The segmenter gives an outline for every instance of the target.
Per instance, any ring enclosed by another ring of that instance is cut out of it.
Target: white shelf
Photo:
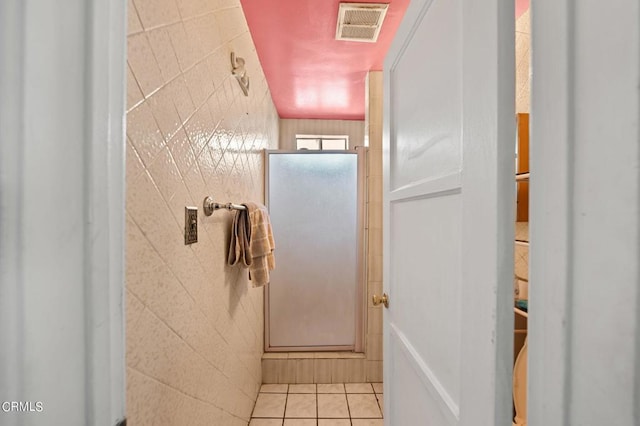
[[[516,180],[517,182],[524,181],[528,181],[530,173],[528,172],[526,173],[524,173],[516,174]]]
[[[515,240],[515,244],[518,245],[529,247],[529,243],[528,241],[520,240]]]
[[[519,315],[525,318],[528,318],[528,313],[516,307],[514,307],[514,312]]]

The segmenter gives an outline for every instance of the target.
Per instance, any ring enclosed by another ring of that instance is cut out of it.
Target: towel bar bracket
[[[238,204],[228,203],[223,204],[215,202],[212,197],[208,196],[203,200],[203,209],[206,216],[212,216],[213,212],[220,209],[235,210],[247,210],[246,206]]]

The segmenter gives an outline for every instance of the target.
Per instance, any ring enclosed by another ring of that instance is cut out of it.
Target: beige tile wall
[[[342,352],[292,353],[266,353],[263,358],[263,383],[311,383],[382,382],[382,307],[373,307],[370,296],[382,293],[382,72],[369,72],[367,116],[365,123],[359,122],[365,130],[364,138],[369,140],[367,180],[367,197],[368,219],[366,226],[368,244],[367,249],[367,320],[365,341],[366,345],[364,354],[357,354]],[[281,120],[281,143],[282,145],[283,122],[306,121],[309,120]],[[286,134],[293,135],[296,131],[286,130]],[[286,149],[294,149],[290,145]]]
[[[530,63],[530,48],[531,44],[530,35],[530,14],[528,9],[516,21],[516,78],[516,113],[528,113],[530,109],[530,74],[531,70]]]
[[[368,266],[367,279],[368,322],[366,340],[366,368],[367,382],[382,382],[382,353],[383,349],[382,334],[382,322],[383,310],[382,306],[373,306],[372,299],[373,294],[382,295],[383,254],[382,249],[383,240],[382,223],[382,188],[383,184],[382,171],[383,83],[382,71],[370,71],[368,79],[367,131],[369,143],[368,159],[368,247],[367,262]]]
[[[360,120],[329,120],[307,119],[280,119],[279,141],[279,149],[284,150],[296,150],[296,134],[315,135],[349,135],[349,149],[364,145],[364,122]]]
[[[530,109],[530,49],[531,45],[530,36],[530,12],[528,10],[516,20],[516,113],[528,113]],[[521,277],[528,278],[528,265],[529,261],[528,256],[529,252],[528,247],[520,245],[515,245],[515,274]],[[528,240],[528,223],[521,223],[516,223],[516,239]]]
[[[528,279],[529,267],[528,269],[529,261],[529,247],[524,245],[516,244],[514,249],[515,253],[515,258],[514,271],[517,276]],[[529,222],[516,222],[515,239],[523,241],[529,241],[528,228]]]
[[[340,352],[294,352],[286,353],[265,353],[263,357],[263,383],[271,383],[361,383],[367,381],[366,360],[363,354]]]
[[[261,359],[263,348],[263,291],[248,287],[246,272],[224,265],[231,215],[225,211],[216,212],[213,217],[204,217],[201,207],[204,196],[212,195],[221,201],[263,200],[263,171],[262,148],[276,148],[278,139],[278,119],[238,0],[129,0],[127,120],[127,244],[126,248],[127,388],[127,416],[130,424],[193,425],[247,425],[262,380]],[[245,59],[251,83],[250,95],[246,98],[230,74],[230,54],[232,50]],[[184,209],[186,205],[199,207],[199,242],[190,246],[183,245]]]

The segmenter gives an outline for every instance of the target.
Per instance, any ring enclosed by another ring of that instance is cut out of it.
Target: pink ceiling
[[[529,7],[529,0],[516,0],[515,5],[516,14],[516,18],[519,18]]]
[[[336,23],[340,0],[282,0],[278,1],[252,0],[241,0],[245,15],[280,118],[302,118],[364,120],[365,78],[368,70],[381,70],[385,55],[410,0],[392,0],[377,42],[371,43],[340,41],[335,40]],[[364,2],[361,0],[348,0],[352,2]]]
[[[382,70],[384,58],[410,0],[388,0],[390,5],[377,42],[373,43],[362,43],[335,40],[336,21],[340,0],[281,0],[277,1],[253,0],[240,0],[277,110],[281,118],[301,118],[363,120],[365,107],[365,78],[368,70]],[[516,0],[516,18],[529,8],[529,0]],[[368,2],[365,0],[348,0],[352,2]]]

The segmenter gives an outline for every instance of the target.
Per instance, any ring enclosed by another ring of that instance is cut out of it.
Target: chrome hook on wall
[[[249,78],[247,75],[245,67],[245,62],[244,58],[240,57],[236,57],[234,52],[231,52],[231,57],[232,73],[236,78],[245,96],[248,96],[249,86]]]

